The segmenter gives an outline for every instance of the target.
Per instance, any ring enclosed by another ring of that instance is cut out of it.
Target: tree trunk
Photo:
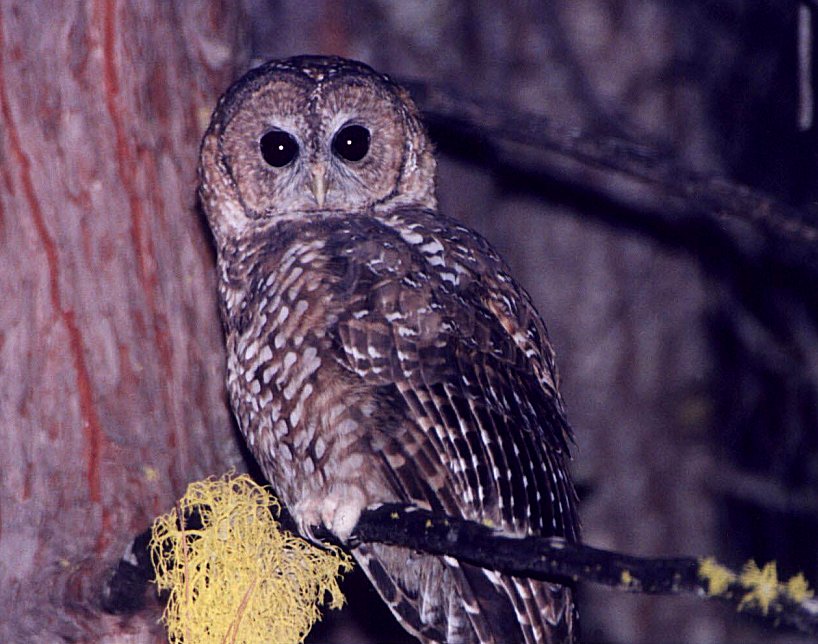
[[[103,577],[134,535],[181,496],[186,483],[242,462],[223,393],[223,346],[217,313],[211,245],[195,203],[195,172],[198,143],[217,97],[236,73],[231,47],[242,20],[234,3],[146,3],[110,0],[64,3],[18,1],[0,4],[0,320],[2,448],[0,452],[0,641],[142,641],[153,637],[155,617],[137,624],[102,616],[98,608]]]

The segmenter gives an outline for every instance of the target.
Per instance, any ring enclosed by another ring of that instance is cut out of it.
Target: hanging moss
[[[330,608],[342,607],[343,599],[338,583],[342,572],[351,570],[350,558],[336,547],[322,549],[281,530],[270,509],[280,507],[269,492],[244,475],[236,477],[229,474],[221,478],[191,483],[176,508],[154,521],[150,550],[159,589],[169,591],[169,599],[163,617],[171,643],[210,643],[301,642],[320,616],[319,605],[324,604],[328,592]],[[191,515],[200,517],[194,528],[184,524]]]

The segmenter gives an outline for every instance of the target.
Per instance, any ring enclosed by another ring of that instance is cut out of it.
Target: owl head
[[[335,57],[303,56],[267,63],[250,71],[227,90],[218,103],[202,143],[200,158],[200,197],[218,243],[267,221],[337,212],[368,212],[404,205],[435,208],[435,163],[431,146],[414,105],[404,89],[362,63]]]

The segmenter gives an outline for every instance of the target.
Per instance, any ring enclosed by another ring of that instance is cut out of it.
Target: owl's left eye
[[[299,148],[297,141],[289,133],[279,130],[271,130],[262,136],[259,141],[259,147],[265,162],[274,167],[283,167],[290,163],[298,154]]]
[[[348,161],[358,161],[364,158],[369,151],[370,143],[370,131],[361,125],[347,125],[340,130],[335,136],[332,142],[332,148],[335,154]]]

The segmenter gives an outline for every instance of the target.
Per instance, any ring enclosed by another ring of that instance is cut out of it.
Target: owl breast
[[[336,504],[352,503],[354,515],[370,503],[396,499],[381,475],[379,448],[385,439],[370,429],[378,424],[379,402],[349,367],[346,360],[374,360],[379,354],[367,332],[368,350],[352,349],[348,356],[339,346],[338,327],[341,313],[349,314],[351,293],[368,291],[374,276],[392,281],[406,272],[406,259],[392,241],[370,238],[359,222],[335,217],[330,223],[316,217],[314,221],[284,223],[256,233],[232,250],[241,261],[231,262],[223,273],[221,283],[228,340],[228,385],[232,406],[250,448],[283,501],[296,515],[305,508],[315,516],[305,517],[317,525],[323,518],[320,500],[336,494]],[[351,322],[365,324],[365,306],[351,313]],[[398,289],[393,291],[396,300],[402,299]]]

